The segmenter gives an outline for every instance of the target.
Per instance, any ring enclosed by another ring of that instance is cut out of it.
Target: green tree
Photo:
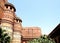
[[[3,28],[0,28],[0,29],[0,43],[10,43],[10,35],[9,37],[7,33],[4,33],[7,31],[1,29]]]
[[[40,38],[34,39],[29,41],[28,43],[55,43],[55,41],[50,38],[46,35],[41,36]]]

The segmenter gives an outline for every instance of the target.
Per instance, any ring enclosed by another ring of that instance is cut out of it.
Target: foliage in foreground
[[[41,36],[40,38],[34,39],[28,42],[29,43],[54,43],[56,42],[47,36],[45,35]]]
[[[3,33],[7,31],[3,30],[2,29],[1,27],[0,30],[0,43],[10,43],[10,38],[7,33]]]

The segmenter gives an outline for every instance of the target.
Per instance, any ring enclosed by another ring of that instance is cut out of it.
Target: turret
[[[15,13],[16,9],[15,8],[13,4],[12,6],[12,4],[7,2],[7,3],[4,4],[3,17],[1,19],[1,25],[2,29],[6,30],[6,31],[9,35],[9,37],[10,35],[12,40],[13,29],[13,25]]]
[[[13,39],[13,43],[21,43],[21,36],[22,24],[21,25],[22,21],[20,18],[16,17],[15,16],[14,23],[14,32]]]
[[[0,10],[0,15],[1,13],[0,17],[1,15],[0,20],[0,25],[4,31],[5,29],[7,34],[8,33],[9,36],[11,37],[12,41],[10,42],[15,43],[21,43],[21,36],[22,24],[21,25],[22,21],[22,20],[17,17],[16,16],[15,14],[16,10],[13,4],[7,2],[7,0],[0,0],[3,2],[0,2],[1,3]]]
[[[22,27],[22,20],[20,18],[16,17],[15,16],[14,23],[14,30],[16,31],[20,31],[21,33]]]
[[[7,20],[13,22],[14,17],[16,9],[15,9],[14,5],[13,5],[10,3],[5,3],[4,12],[3,11],[4,15],[2,19]]]

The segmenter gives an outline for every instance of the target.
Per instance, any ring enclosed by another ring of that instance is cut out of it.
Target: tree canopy
[[[44,35],[39,38],[34,39],[29,41],[28,43],[55,43],[55,41],[51,39],[51,38],[46,35]]]
[[[2,28],[0,28],[0,43],[10,43],[10,35],[9,37],[7,33],[6,32],[5,34],[6,30],[2,30]]]

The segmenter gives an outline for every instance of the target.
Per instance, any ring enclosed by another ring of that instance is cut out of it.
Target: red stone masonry
[[[24,29],[23,27],[22,34],[23,38],[37,38],[41,36],[41,31],[39,27],[25,27]]]

